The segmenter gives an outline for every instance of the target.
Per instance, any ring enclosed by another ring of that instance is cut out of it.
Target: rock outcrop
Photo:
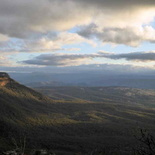
[[[0,72],[0,86],[5,86],[9,83],[11,82],[10,76],[6,73],[4,72]]]

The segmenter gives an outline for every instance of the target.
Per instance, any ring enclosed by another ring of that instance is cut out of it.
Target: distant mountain
[[[111,74],[99,72],[80,72],[82,73],[77,72],[73,72],[71,73],[11,73],[11,76],[18,81],[27,86],[35,87],[46,86],[79,86],[98,87],[105,86],[103,87],[115,86],[120,87],[118,86],[125,87],[135,88],[146,89],[155,89],[155,74],[129,74]]]
[[[0,95],[0,151],[15,149],[15,140],[19,146],[21,144],[21,140],[26,136],[26,147],[28,150],[39,149],[52,149],[57,155],[62,154],[70,155],[81,152],[84,154],[92,152],[92,150],[103,150],[101,151],[121,154],[128,154],[137,143],[137,142],[133,135],[133,129],[142,128],[146,128],[153,132],[155,131],[155,105],[154,101],[155,97],[154,91],[115,87],[109,87],[105,88],[101,87],[95,88],[80,87],[40,88],[36,91],[18,83],[7,75],[5,77],[1,76]],[[43,95],[37,91],[39,91],[45,94],[49,95],[49,97]]]

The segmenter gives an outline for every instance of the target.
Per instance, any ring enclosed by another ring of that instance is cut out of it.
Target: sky
[[[148,71],[155,71],[155,0],[88,0],[8,0],[0,0],[0,70],[3,71],[17,72],[36,71],[42,71],[65,70],[70,68],[79,69],[87,68],[87,70],[96,70],[100,69],[102,71],[107,70],[107,65],[109,70],[129,72]]]

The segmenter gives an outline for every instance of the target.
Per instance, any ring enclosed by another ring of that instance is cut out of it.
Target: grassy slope
[[[93,149],[98,148],[105,148],[108,150],[122,149],[126,149],[130,146],[134,145],[134,140],[132,130],[138,126],[147,128],[153,131],[155,130],[154,121],[155,123],[155,111],[153,101],[155,96],[153,91],[133,90],[117,88],[64,88],[55,88],[48,90],[39,90],[48,93],[54,100],[48,98],[28,88],[17,83],[15,83],[6,87],[0,87],[0,126],[1,133],[0,138],[1,143],[0,147],[4,149],[11,137],[19,138],[19,135],[25,133],[28,141],[27,147],[42,147],[51,148],[57,150],[77,151],[88,152]],[[147,101],[151,101],[151,104],[146,106]]]

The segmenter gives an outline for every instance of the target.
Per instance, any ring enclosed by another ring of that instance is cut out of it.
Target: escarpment
[[[8,74],[4,72],[0,72],[0,86],[4,86],[11,85],[14,81],[14,80],[10,78],[9,74]]]

